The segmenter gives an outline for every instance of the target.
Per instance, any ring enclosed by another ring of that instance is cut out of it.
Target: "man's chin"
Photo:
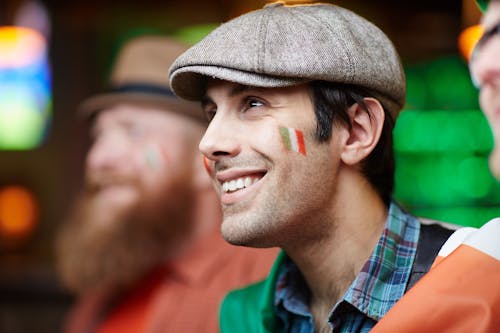
[[[141,193],[139,193],[138,189],[131,186],[108,186],[89,194],[89,199],[96,204],[100,203],[100,204],[108,206],[111,209],[119,209],[122,207],[128,207],[136,204],[141,197]]]
[[[83,196],[77,204],[63,227],[58,240],[58,262],[62,277],[66,285],[78,293],[86,292],[91,286],[100,287],[105,286],[114,287],[131,283],[136,276],[143,272],[130,272],[122,273],[118,270],[112,268],[118,261],[122,264],[127,262],[125,254],[128,240],[134,236],[127,232],[126,218],[130,215],[134,208],[134,203],[124,202],[105,202],[98,191]]]

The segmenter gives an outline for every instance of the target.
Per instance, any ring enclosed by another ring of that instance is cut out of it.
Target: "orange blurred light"
[[[30,235],[34,230],[36,226],[38,217],[38,209],[36,201],[32,193],[23,187],[17,186],[10,186],[0,190],[0,236],[7,238],[22,238]]]
[[[458,39],[458,43],[459,49],[463,57],[468,61],[469,61],[475,46],[481,37],[484,31],[483,27],[480,25],[474,25],[463,30]]]
[[[269,0],[268,3],[273,3],[278,2],[282,3],[287,6],[302,5],[312,4],[318,2],[318,0]]]
[[[0,27],[0,68],[16,68],[23,67],[30,64],[36,63],[46,53],[46,40],[42,34],[35,30],[28,28],[9,26]]]

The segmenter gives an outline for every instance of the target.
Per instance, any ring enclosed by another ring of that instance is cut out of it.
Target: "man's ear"
[[[346,141],[342,149],[341,158],[344,163],[348,165],[354,165],[360,162],[370,154],[376,146],[380,138],[384,123],[385,117],[384,109],[379,101],[373,98],[365,98],[363,99],[367,109],[357,103],[351,106],[347,112],[351,122],[352,126],[350,130]]]

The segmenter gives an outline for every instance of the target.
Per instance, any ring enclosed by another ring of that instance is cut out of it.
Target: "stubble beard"
[[[283,247],[290,239],[296,236],[292,230],[296,224],[297,217],[292,213],[292,209],[286,207],[288,201],[284,193],[268,193],[265,198],[259,196],[253,203],[240,203],[223,208],[223,220],[221,230],[224,239],[228,242],[234,245],[258,248]]]
[[[273,238],[271,232],[275,218],[273,218],[273,207],[267,202],[257,209],[254,206],[253,211],[242,209],[237,206],[231,206],[223,209],[223,220],[221,230],[224,239],[231,244],[241,246],[262,248],[273,247]]]
[[[221,229],[223,237],[226,241],[234,245],[260,248],[279,247],[285,249],[298,247],[302,244],[312,244],[321,242],[327,233],[324,226],[328,224],[322,214],[328,206],[331,194],[326,195],[320,194],[314,189],[320,188],[319,184],[311,187],[298,187],[302,184],[295,185],[279,191],[269,192],[263,197],[263,192],[258,195],[251,204],[247,203],[239,203],[223,208],[223,220]],[[277,181],[267,180],[266,189],[260,189],[264,191],[270,188],[274,189],[283,188],[277,184],[283,184],[289,181],[290,177],[286,176]],[[316,169],[310,169],[304,179],[314,179]],[[298,200],[299,196],[304,200]]]

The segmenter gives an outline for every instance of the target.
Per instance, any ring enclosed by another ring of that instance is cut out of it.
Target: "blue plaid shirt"
[[[388,217],[382,235],[370,257],[361,270],[340,301],[334,305],[329,317],[329,324],[332,328],[332,332],[347,333],[368,333],[374,326],[404,294],[410,275],[415,256],[420,229],[420,224],[415,217],[403,211],[398,205],[393,202],[390,207]],[[294,263],[288,258],[280,268],[275,291],[275,304],[277,316],[284,322],[284,332],[297,333],[310,333],[314,332],[313,318],[308,306],[310,294],[309,290],[300,272]]]

